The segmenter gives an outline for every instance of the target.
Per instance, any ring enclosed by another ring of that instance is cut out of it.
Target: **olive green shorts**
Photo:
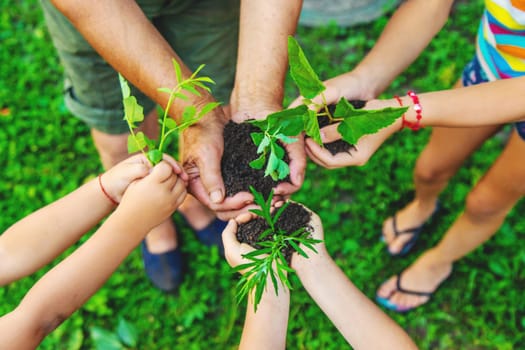
[[[138,3],[146,15],[192,71],[202,64],[206,64],[201,74],[211,77],[216,83],[212,88],[212,93],[217,100],[227,104],[233,87],[238,43],[239,0],[139,0]],[[90,127],[109,134],[120,134],[128,132],[127,124],[123,119],[122,97],[117,72],[101,58],[64,16],[47,0],[40,0],[44,13],[48,29],[64,69],[65,79],[64,99],[66,105],[71,113],[83,121]],[[132,86],[132,92],[147,113],[155,108],[155,103]]]

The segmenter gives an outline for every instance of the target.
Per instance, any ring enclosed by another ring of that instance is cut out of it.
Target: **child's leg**
[[[451,272],[453,262],[461,258],[490,238],[495,233],[502,223],[510,210],[525,193],[525,164],[522,159],[525,152],[525,141],[514,131],[511,136],[509,142],[500,156],[485,175],[468,195],[464,211],[449,229],[437,246],[424,253],[416,262],[403,272],[402,287],[409,290],[428,292],[434,291],[439,285]],[[396,277],[393,277],[379,289],[378,295],[384,298],[390,297],[390,302],[403,308],[411,308],[419,305],[427,301],[428,297],[410,295],[400,292],[396,292]]]
[[[434,128],[429,141],[418,158],[414,172],[415,198],[402,209],[396,213],[396,226],[398,231],[422,225],[431,215],[434,210],[438,196],[447,184],[449,179],[454,175],[466,159],[488,138],[498,130],[500,126],[489,126],[485,127],[461,128]],[[410,238],[412,234],[395,235],[392,216],[383,222],[383,232],[385,240],[389,246],[389,251],[394,254],[398,253]],[[455,87],[462,87],[461,82],[458,82]]]

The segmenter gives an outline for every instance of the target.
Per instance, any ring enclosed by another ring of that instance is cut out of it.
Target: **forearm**
[[[260,116],[256,114],[273,109],[273,111],[282,109],[284,89],[284,81],[288,66],[287,37],[295,33],[296,27],[302,4],[302,0],[290,0],[286,1],[276,0],[241,0],[241,7],[240,30],[238,60],[234,90],[232,98],[232,113],[242,112],[251,117]]]
[[[157,91],[160,87],[172,88],[177,84],[176,76],[172,63],[172,59],[176,59],[181,66],[183,77],[187,78],[192,74],[171,47],[144,14],[135,1],[129,0],[116,0],[112,1],[94,0],[89,1],[69,0],[53,0],[54,5],[64,14],[91,45],[106,61],[138,88],[151,98],[162,106],[167,106],[169,94]],[[174,117],[178,118],[187,102],[200,106],[213,99],[206,91],[200,90],[203,96],[197,97],[188,93],[189,102],[180,101],[172,106],[170,113]]]
[[[0,285],[4,285],[33,273],[43,266],[50,262],[70,246],[79,240],[81,236],[93,227],[115,207],[104,195],[95,179],[84,185],[62,198],[33,213],[11,226],[0,238]]]
[[[239,349],[255,350],[260,349],[285,349],[286,345],[286,339],[289,311],[290,295],[289,290],[281,285],[279,291],[279,295],[276,295],[270,280],[268,281],[266,289],[260,302],[257,307],[257,312],[254,312],[253,297],[250,293],[247,307],[246,316]]]
[[[421,126],[462,127],[469,127],[501,124],[525,120],[525,99],[523,99],[523,91],[525,91],[525,77],[501,80],[462,88],[417,94],[423,109],[421,122]],[[365,108],[386,107],[399,107],[399,102],[395,99],[370,101]],[[410,107],[405,114],[406,121],[416,122],[416,112]],[[401,96],[401,102],[404,106],[412,106],[414,101],[408,96]],[[397,121],[395,130],[399,130],[401,123],[401,119]]]
[[[302,264],[295,268],[306,290],[354,349],[417,349],[413,342],[404,331],[361,292],[352,283],[333,261],[332,259],[326,256],[310,257],[311,261]]]
[[[115,212],[93,236],[83,245],[40,279],[26,295],[14,313],[26,316],[24,326],[31,335],[35,335],[41,340],[87,301],[105,282],[125,258],[140,242],[148,231],[150,227],[142,227],[140,223],[130,221],[128,216]]]
[[[429,43],[436,34],[445,24],[454,0],[410,0],[403,3],[393,15],[373,48],[352,73],[361,77],[367,84],[362,87],[368,91],[365,95],[377,96],[389,85],[391,81],[414,61]],[[384,64],[387,59],[389,64]]]

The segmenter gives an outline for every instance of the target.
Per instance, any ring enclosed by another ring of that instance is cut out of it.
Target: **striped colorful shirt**
[[[479,29],[477,39],[477,56],[479,61],[490,81],[521,76],[525,75],[525,0],[485,0],[485,8]]]

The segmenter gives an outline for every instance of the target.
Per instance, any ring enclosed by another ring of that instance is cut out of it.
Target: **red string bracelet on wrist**
[[[420,103],[419,98],[415,92],[410,89],[406,94],[413,100],[413,108],[416,113],[416,121],[414,122],[407,121],[404,113],[402,117],[402,122],[401,129],[407,127],[414,131],[418,131],[421,127],[422,111],[422,107]],[[401,99],[397,96],[395,96],[396,99],[401,106],[403,106]]]
[[[116,205],[120,204],[110,196],[106,191],[102,183],[102,182],[101,178],[102,174],[99,174],[98,179],[99,185],[103,193],[109,200],[112,204]]]

